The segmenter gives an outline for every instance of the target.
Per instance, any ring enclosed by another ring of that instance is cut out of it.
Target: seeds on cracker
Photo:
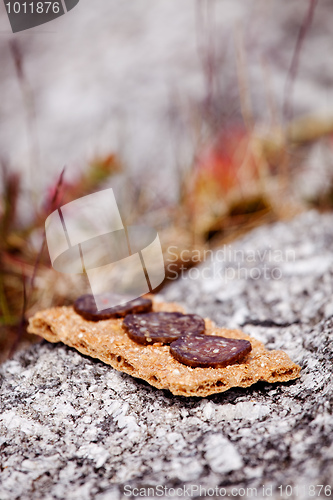
[[[168,347],[164,346],[140,345],[132,341],[124,332],[121,319],[113,319],[94,323],[86,320],[74,312],[73,307],[58,307],[37,312],[29,321],[28,331],[41,336],[53,343],[62,342],[84,354],[96,358],[112,366],[116,369],[142,379],[158,389],[169,389],[174,395],[206,397],[211,394],[223,392],[233,387],[248,387],[260,380],[272,383],[289,381],[299,377],[301,368],[290,360],[287,354],[282,351],[267,351],[262,343],[254,338],[251,338],[252,351],[250,356],[246,356],[241,363],[235,363],[227,367],[213,369],[207,368],[190,369],[180,363],[172,356]],[[250,340],[249,336],[238,330],[231,330],[216,327],[207,320],[205,334],[212,336],[218,335],[222,338]],[[153,312],[184,312],[179,304],[153,301]]]
[[[179,312],[152,312],[145,314],[130,314],[124,319],[123,326],[128,335],[133,340],[144,345],[155,343],[169,344],[183,335],[192,334],[197,334],[202,333],[205,329],[205,322],[199,315],[193,314],[183,314]]]
[[[129,300],[126,302],[126,296],[117,296],[111,293],[100,294],[99,301],[105,302],[106,308],[102,310],[97,310],[96,304],[93,295],[88,294],[79,297],[74,303],[74,311],[87,320],[94,321],[123,317],[130,313],[150,312],[152,308],[152,301],[148,298],[141,297],[134,300]],[[119,302],[119,305],[109,307],[107,305]]]
[[[184,336],[171,343],[170,348],[170,352],[177,361],[192,367],[204,367],[221,368],[242,360],[251,351],[252,347],[249,341],[241,339],[232,339],[218,336],[197,334],[195,335]]]

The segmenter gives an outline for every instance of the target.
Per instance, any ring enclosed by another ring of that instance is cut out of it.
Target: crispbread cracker
[[[209,319],[205,319],[206,327],[205,334],[223,336],[228,338],[245,339],[251,342],[252,350],[243,361],[221,368],[192,368],[179,362],[172,357],[169,346],[157,344],[144,346],[132,341],[123,330],[122,325],[123,319],[111,319],[94,322],[86,320],[76,313],[72,307],[57,307],[38,312],[29,321],[28,332],[39,335],[51,342],[62,342],[67,345],[75,348],[82,353],[101,360],[116,369],[142,379],[158,389],[169,389],[174,395],[206,397],[211,394],[225,391],[233,387],[247,387],[259,381],[273,382],[282,382],[297,378],[300,372],[300,367],[291,361],[287,354],[282,351],[267,351],[262,343],[238,330],[219,328]],[[153,311],[177,311],[184,312],[182,307],[174,303],[166,303],[153,301]]]

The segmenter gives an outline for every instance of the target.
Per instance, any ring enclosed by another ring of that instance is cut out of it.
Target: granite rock
[[[333,308],[332,288],[333,284],[333,216],[311,211],[292,220],[258,228],[231,246],[220,250],[198,268],[172,284],[163,293],[163,298],[182,302],[189,311],[212,317],[218,324],[241,328],[264,342],[268,348],[284,349],[302,368],[300,379],[283,384],[260,383],[246,389],[235,389],[203,399],[178,397],[151,387],[144,382],[118,372],[98,361],[88,358],[61,344],[40,343],[20,352],[1,366],[0,462],[0,500],[26,499],[115,500],[137,496],[195,498],[232,496],[236,498],[282,498],[281,489],[300,500],[316,497],[328,498],[333,484],[332,348]]]

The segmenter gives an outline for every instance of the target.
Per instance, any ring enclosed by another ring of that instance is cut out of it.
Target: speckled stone
[[[189,311],[209,316],[223,326],[240,327],[272,348],[284,349],[294,361],[302,366],[301,378],[290,383],[271,385],[262,382],[247,389],[237,389],[203,399],[178,397],[151,387],[144,382],[118,372],[63,345],[43,342],[17,354],[1,366],[0,463],[0,500],[30,499],[113,500],[133,497],[140,492],[152,498],[198,498],[209,492],[211,498],[221,498],[225,487],[227,494],[242,488],[233,498],[252,498],[245,489],[257,488],[256,498],[281,498],[278,486],[294,486],[293,499],[308,500],[310,485],[333,485],[332,347],[333,309],[333,216],[309,212],[289,222],[259,228],[236,243],[232,249],[244,252],[239,260],[209,261],[200,267],[215,270],[211,278],[184,276],[182,281],[174,282],[163,294],[163,299],[180,301]],[[266,279],[262,272],[257,280],[248,275],[226,279],[215,269],[237,268],[240,259],[242,268],[263,270],[264,266],[280,269],[279,279]],[[279,250],[292,249],[295,257],[277,262],[264,249]],[[258,260],[247,259],[256,251]]]

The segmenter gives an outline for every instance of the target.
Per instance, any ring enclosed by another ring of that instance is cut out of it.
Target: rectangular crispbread
[[[205,319],[206,327],[205,334],[223,336],[228,338],[245,339],[251,342],[252,350],[241,362],[221,368],[192,368],[181,363],[174,359],[170,353],[168,345],[155,344],[146,346],[138,344],[130,339],[122,328],[122,319],[112,319],[95,322],[86,320],[76,313],[72,307],[56,307],[36,313],[29,321],[28,332],[36,334],[51,342],[62,342],[84,354],[97,358],[116,369],[144,380],[158,389],[169,389],[174,395],[206,397],[211,394],[225,391],[233,387],[247,387],[259,381],[265,381],[270,383],[287,381],[299,377],[300,367],[291,361],[287,354],[282,351],[267,351],[262,343],[238,330],[219,328],[209,319]],[[166,303],[153,301],[153,311],[177,311],[184,312],[182,307],[174,303]]]

